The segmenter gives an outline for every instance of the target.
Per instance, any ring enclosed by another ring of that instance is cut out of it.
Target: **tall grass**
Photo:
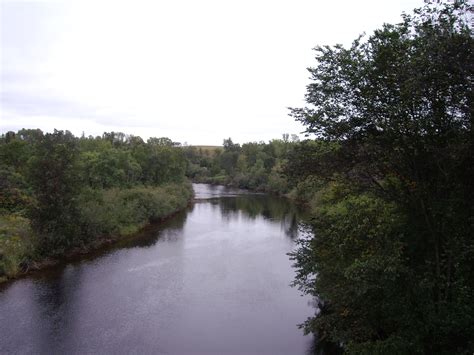
[[[21,265],[26,264],[31,258],[33,254],[33,240],[31,232],[29,220],[26,218],[13,214],[8,215],[0,215],[0,282],[14,276],[20,272]]]

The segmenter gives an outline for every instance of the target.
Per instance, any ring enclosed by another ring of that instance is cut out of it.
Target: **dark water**
[[[285,200],[218,187],[195,184],[196,204],[163,225],[149,228],[138,237],[83,259],[14,282],[0,289],[0,353],[87,354],[308,354],[313,347],[313,339],[303,334],[296,326],[314,313],[310,300],[300,296],[296,289],[289,287],[295,273],[286,254],[294,248],[294,240],[298,234],[298,210]]]

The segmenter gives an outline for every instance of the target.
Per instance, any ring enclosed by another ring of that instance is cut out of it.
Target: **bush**
[[[169,184],[157,187],[136,187],[128,189],[90,190],[83,193],[79,201],[79,208],[81,212],[81,221],[87,235],[94,237],[102,235],[116,234],[121,235],[132,234],[151,221],[164,218],[184,208],[187,204],[192,195],[192,187],[188,182],[180,184]]]
[[[0,215],[0,280],[15,276],[20,272],[20,266],[27,263],[31,259],[33,252],[33,244],[29,221],[28,219],[12,214],[8,215]]]

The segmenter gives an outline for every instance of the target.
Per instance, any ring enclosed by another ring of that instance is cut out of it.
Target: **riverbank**
[[[41,237],[33,233],[30,224],[30,220],[19,214],[0,215],[0,283],[13,279],[31,272],[49,267],[100,248],[136,234],[150,223],[164,221],[188,206],[192,199],[193,193],[191,183],[187,182],[168,184],[156,187],[136,187],[127,189],[87,190],[83,192],[77,202],[80,212],[80,218],[76,223],[80,224],[85,236],[79,239],[79,242],[72,242],[68,249],[51,253],[40,252],[38,247]]]
[[[228,176],[219,176],[215,177],[202,177],[193,179],[193,183],[207,184],[217,186],[224,186],[230,188],[236,188],[252,192],[269,194],[275,196],[286,198],[297,205],[309,208],[309,209],[313,208],[311,204],[311,200],[314,199],[315,192],[306,186],[299,186],[305,184],[300,184],[289,191],[285,189],[278,190],[274,189],[270,189],[264,185],[261,185],[254,188],[240,185],[233,180]]]

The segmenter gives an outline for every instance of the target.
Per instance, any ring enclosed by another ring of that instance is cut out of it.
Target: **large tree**
[[[79,215],[76,200],[81,187],[78,168],[78,158],[79,154],[77,140],[69,131],[62,131],[54,130],[54,133],[47,133],[37,141],[34,152],[34,156],[30,159],[28,179],[33,189],[35,199],[35,203],[29,206],[29,217],[31,218],[32,226],[38,237],[38,247],[40,252],[45,254],[60,253],[71,246],[80,239],[80,227],[78,223]]]
[[[404,15],[402,24],[384,26],[367,39],[360,37],[348,48],[339,45],[316,48],[317,66],[309,69],[313,81],[307,88],[307,108],[292,109],[292,115],[323,143],[316,146],[320,153],[304,155],[308,158],[326,156],[329,148],[333,149],[332,159],[317,160],[318,168],[311,172],[325,179],[341,179],[350,185],[350,191],[374,202],[353,201],[351,197],[333,200],[333,207],[323,208],[315,220],[315,237],[294,255],[300,273],[296,282],[304,291],[318,296],[325,295],[327,308],[337,309],[340,314],[322,315],[307,323],[307,330],[312,331],[324,324],[336,330],[330,334],[333,340],[356,344],[373,344],[387,340],[412,351],[437,352],[473,349],[474,319],[474,222],[473,213],[474,185],[474,134],[472,130],[474,53],[474,42],[471,30],[465,20],[471,10],[466,2],[457,1],[447,5],[429,4],[410,15]],[[350,295],[355,270],[361,274],[367,271],[357,263],[369,255],[382,255],[384,248],[380,243],[388,237],[394,261],[386,255],[377,261],[380,273],[393,272],[393,261],[397,268],[391,284],[381,275],[368,283],[387,291],[355,304],[353,298],[343,298],[344,290]],[[343,253],[345,243],[364,246],[352,253],[343,264],[328,258],[337,247]],[[397,313],[397,301],[399,313],[393,323],[383,321],[388,312]],[[334,280],[341,281],[336,291],[326,277],[329,269]],[[413,339],[406,339],[402,327],[414,331]],[[358,324],[364,324],[364,335],[354,334]],[[368,219],[356,214],[365,207]],[[368,245],[361,242],[362,237],[372,236]],[[314,240],[323,243],[324,256]],[[426,325],[424,329],[413,327],[414,323]],[[408,292],[412,297],[406,294],[393,298],[399,292]],[[348,314],[359,314],[356,320]],[[351,330],[348,321],[355,321]],[[402,302],[412,302],[408,308]]]

